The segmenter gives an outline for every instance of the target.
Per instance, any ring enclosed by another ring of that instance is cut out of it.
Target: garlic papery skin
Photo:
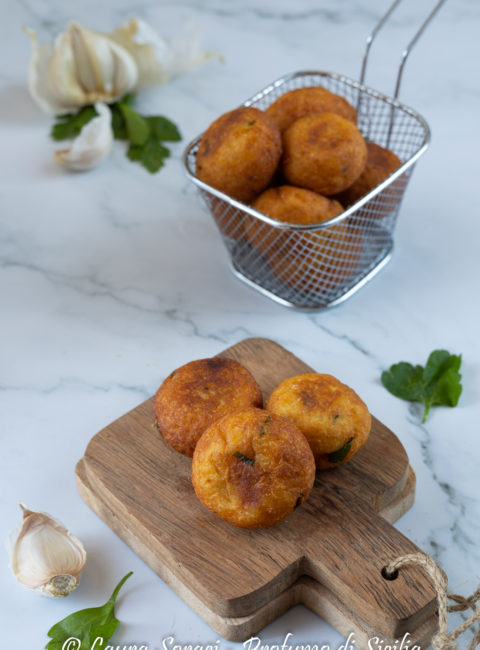
[[[86,552],[80,540],[66,529],[62,524],[47,514],[30,511],[24,505],[20,504],[23,511],[23,520],[19,529],[12,536],[10,541],[11,567],[16,578],[23,585],[43,595],[54,597],[66,596],[77,587],[86,561]]]
[[[212,58],[221,58],[218,54],[206,52],[200,46],[200,31],[196,25],[192,23],[188,24],[183,33],[173,39],[163,39],[147,22],[137,19],[130,19],[125,25],[114,30],[110,35],[113,40],[127,50],[136,62],[139,74],[137,85],[139,87],[166,82],[173,77],[181,74]]]
[[[39,46],[36,34],[33,30],[26,30],[32,45],[32,53],[29,66],[28,83],[31,96],[42,109],[50,114],[57,115],[73,112],[86,105],[98,102],[112,102],[118,99],[136,87],[138,79],[138,69],[134,60],[127,50],[113,41],[108,35],[85,28],[72,21],[66,31],[57,36],[54,45]]]
[[[81,130],[78,136],[74,139],[70,148],[62,150],[56,152],[54,158],[56,163],[70,170],[77,171],[83,171],[91,169],[99,165],[109,154],[111,150],[113,141],[113,133],[111,125],[111,112],[108,106],[102,103],[95,103],[95,109],[98,115],[88,122]]]

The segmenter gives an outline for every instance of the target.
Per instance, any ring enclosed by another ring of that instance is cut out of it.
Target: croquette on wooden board
[[[91,441],[76,470],[77,484],[82,497],[114,531],[214,629],[229,640],[246,640],[297,602],[303,602],[344,634],[355,631],[358,646],[376,634],[385,640],[398,638],[409,632],[413,641],[426,647],[437,623],[434,588],[420,569],[408,566],[395,581],[382,578],[381,569],[393,558],[420,550],[390,524],[413,504],[414,479],[405,450],[394,434],[374,418],[369,441],[350,462],[333,470],[319,473],[308,500],[276,527],[258,530],[237,529],[213,516],[196,498],[191,481],[191,460],[170,448],[159,436],[153,417],[153,399],[148,400],[100,431]],[[276,343],[263,339],[248,339],[220,353],[241,363],[254,375],[266,399],[278,383],[287,377],[313,370]]]

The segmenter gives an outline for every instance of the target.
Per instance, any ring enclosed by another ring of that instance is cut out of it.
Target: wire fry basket
[[[197,185],[215,221],[230,255],[232,271],[238,278],[264,295],[286,306],[308,310],[314,310],[334,306],[347,299],[379,272],[391,258],[393,247],[393,233],[403,197],[416,162],[428,147],[430,131],[426,121],[415,111],[399,102],[397,98],[404,65],[411,50],[428,23],[444,1],[440,0],[404,51],[397,79],[395,98],[388,97],[362,84],[370,47],[379,30],[401,0],[396,0],[368,37],[360,83],[336,73],[312,71],[297,72],[281,77],[254,95],[242,104],[264,110],[285,92],[304,87],[321,86],[343,97],[357,108],[358,127],[365,139],[393,151],[403,164],[384,181],[337,217],[319,224],[299,225],[277,221],[228,196],[197,178],[195,174],[195,162],[201,135],[190,143],[184,152],[184,162],[188,178]]]

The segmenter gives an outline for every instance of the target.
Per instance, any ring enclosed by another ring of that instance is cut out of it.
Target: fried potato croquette
[[[239,363],[229,358],[216,357],[209,359],[203,359],[190,362],[177,369],[168,376],[158,390],[154,398],[154,411],[156,424],[164,440],[177,451],[188,456],[192,456],[196,445],[203,432],[215,421],[230,412],[250,406],[262,407],[263,403],[262,392],[252,375]]]
[[[307,498],[313,485],[315,477],[315,464],[312,452],[304,435],[289,420],[256,408],[248,408],[227,415],[210,426],[200,439],[193,455],[192,478],[194,489],[201,502],[217,516],[235,526],[246,528],[260,528],[273,526],[281,521]]]
[[[283,231],[248,216],[244,223],[245,232],[251,243],[267,257],[273,272],[282,282],[296,289],[308,291],[333,288],[346,278],[357,266],[361,252],[361,238],[358,232],[354,234],[348,223],[344,222],[316,231]],[[340,203],[311,191],[291,186],[282,186],[267,190],[258,197],[252,205],[255,209],[279,221],[298,224],[312,224],[324,222],[342,213],[343,209]]]
[[[360,132],[352,122],[333,113],[306,115],[294,122],[283,134],[283,146],[282,171],[289,184],[305,188],[327,196],[339,193],[351,185],[360,175],[365,167],[367,156],[366,144]]]
[[[199,179],[237,200],[248,203],[266,188],[274,174],[281,156],[282,147],[280,132],[273,120],[261,110],[251,107],[241,107],[222,115],[210,125],[201,138],[196,159],[196,174]]]
[[[286,379],[277,386],[267,400],[266,409],[272,413],[289,418],[307,438],[315,458],[317,468],[324,469],[332,468],[349,461],[367,441],[371,427],[371,417],[367,407],[357,394],[350,388],[331,375],[315,373],[308,373]]]
[[[401,166],[402,162],[393,152],[370,141],[367,145],[367,160],[365,168],[359,177],[351,186],[335,197],[346,207],[352,205],[378,185]],[[393,191],[391,186],[389,192]]]
[[[281,222],[296,224],[313,224],[325,222],[343,212],[342,206],[338,201],[329,199],[314,192],[301,188],[285,185],[279,187],[267,189],[252,204],[252,208]],[[252,217],[247,217],[243,225],[247,236],[253,245],[264,253],[268,253],[272,247],[278,248],[283,247],[287,240],[298,238],[299,233],[282,231]],[[299,236],[306,236],[306,232]]]
[[[291,252],[290,254],[278,255],[271,265],[273,273],[283,283],[294,289],[306,292],[323,292],[335,289],[348,280],[355,272],[361,258],[363,242],[361,234],[357,231],[353,233],[348,223],[342,223],[329,228],[328,234],[316,233],[309,233],[304,235],[308,240],[308,245],[303,247],[301,254]]]
[[[272,104],[266,109],[266,113],[275,121],[281,132],[285,131],[293,122],[302,117],[316,113],[335,113],[356,124],[357,120],[356,110],[346,99],[319,86],[315,86],[292,90],[283,94]]]

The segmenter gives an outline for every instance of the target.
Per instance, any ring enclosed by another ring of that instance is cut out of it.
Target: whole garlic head
[[[83,106],[97,102],[112,102],[126,94],[136,86],[138,79],[138,68],[133,58],[127,50],[113,41],[108,35],[85,28],[72,21],[66,30],[57,37],[53,46],[49,44],[39,46],[35,30],[26,30],[32,45],[32,53],[29,66],[28,81],[30,93],[39,106],[47,113],[59,115],[78,110]]]
[[[56,152],[54,158],[56,163],[68,169],[75,171],[84,171],[97,166],[108,156],[111,150],[113,141],[113,133],[111,125],[111,112],[108,106],[99,102],[95,104],[95,110],[99,114],[86,124],[85,124],[79,134],[73,141],[70,148],[62,150]]]
[[[217,54],[207,53],[200,47],[200,31],[192,24],[184,32],[174,39],[163,39],[150,25],[141,20],[132,19],[124,25],[115,29],[110,33],[103,33],[85,28],[74,22],[70,23],[66,31],[57,36],[55,43],[39,46],[35,30],[24,29],[31,41],[32,51],[28,74],[28,85],[31,96],[45,112],[56,115],[74,112],[83,106],[99,101],[109,103],[116,101],[124,95],[141,87],[166,82],[171,78],[188,70],[211,58],[222,58]]]
[[[23,511],[23,520],[19,530],[14,533],[10,541],[11,568],[18,581],[25,586],[44,595],[52,597],[59,597],[66,596],[77,587],[86,561],[86,552],[80,540],[66,529],[61,523],[44,513],[39,513],[28,510],[24,505],[20,504]]]

